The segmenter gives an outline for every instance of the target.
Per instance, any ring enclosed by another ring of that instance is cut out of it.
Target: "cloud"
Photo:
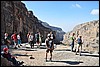
[[[93,9],[90,14],[95,15],[99,15],[99,9]]]
[[[76,7],[81,8],[83,8],[78,4],[76,4]]]
[[[82,8],[79,4],[76,4],[72,5],[72,7],[81,8]]]

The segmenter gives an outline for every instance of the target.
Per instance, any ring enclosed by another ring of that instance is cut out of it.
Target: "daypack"
[[[55,39],[55,35],[54,34],[50,34],[50,38],[51,36],[54,40]]]
[[[29,35],[29,40],[32,41],[33,41],[33,35]]]
[[[82,44],[82,41],[79,37],[78,40],[78,44]]]
[[[52,48],[53,44],[53,41],[51,40],[49,40],[49,48]]]
[[[52,48],[53,44],[53,40],[47,39],[46,38],[46,43],[47,47]]]
[[[55,35],[53,33],[53,39],[55,39]]]
[[[17,40],[17,35],[15,34],[14,33],[11,37],[12,40]]]
[[[37,38],[39,38],[39,34],[37,34]]]

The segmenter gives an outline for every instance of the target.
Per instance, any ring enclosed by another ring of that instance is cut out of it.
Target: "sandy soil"
[[[21,48],[15,49],[9,49],[11,50],[13,55],[17,56],[17,60],[19,61],[23,61],[24,62],[23,65],[26,66],[99,66],[99,54],[90,54],[90,53],[86,51],[82,51],[82,56],[76,55],[75,56],[75,52],[71,52],[70,49],[70,47],[68,46],[60,45],[56,45],[58,46],[54,49],[53,53],[53,57],[52,61],[49,61],[50,55],[49,53],[48,56],[48,62],[46,62],[45,57],[46,50],[45,46],[42,46],[39,48],[38,49],[36,45],[34,49],[31,49],[29,45],[26,45],[26,47],[23,43],[23,46]],[[31,55],[33,58],[34,59],[30,59]]]

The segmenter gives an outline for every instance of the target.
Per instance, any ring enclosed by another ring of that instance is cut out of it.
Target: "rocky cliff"
[[[66,44],[70,44],[70,37],[73,32],[75,33],[75,37],[79,36],[77,35],[82,35],[84,41],[83,46],[83,47],[88,49],[90,51],[94,50],[99,51],[99,20],[96,20],[88,22],[78,25],[75,27],[74,28],[72,31],[65,34],[64,37],[63,43]]]
[[[17,33],[21,33],[22,38],[22,42],[26,42],[27,40],[26,36],[28,32],[33,32],[34,35],[37,31],[40,31],[41,35],[43,35],[43,39],[42,40],[44,41],[46,37],[46,36],[50,31],[54,31],[52,30],[51,29],[44,26],[40,23],[39,22],[38,18],[35,16],[34,15],[32,11],[28,11],[25,5],[25,4],[20,1],[1,1],[1,36],[3,36],[6,31],[10,36],[15,30]],[[54,33],[55,35],[55,32]]]
[[[61,43],[59,42],[63,40],[63,36],[65,33],[61,28],[57,27],[51,26],[47,23],[42,21],[39,21],[42,25],[56,32],[55,38],[56,36],[56,42],[57,42]]]

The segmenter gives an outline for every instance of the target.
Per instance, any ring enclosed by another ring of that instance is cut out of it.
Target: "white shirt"
[[[33,35],[29,35],[29,41],[33,41]]]
[[[20,35],[17,35],[17,39],[20,39]]]

